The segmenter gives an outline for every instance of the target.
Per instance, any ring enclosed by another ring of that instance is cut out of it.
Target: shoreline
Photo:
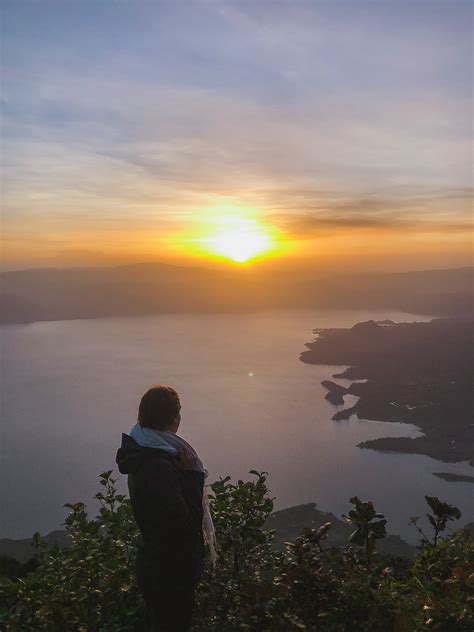
[[[326,379],[320,382],[327,391],[325,397],[332,405],[344,405],[344,395],[349,394],[359,398],[354,405],[337,411],[331,420],[348,420],[353,414],[359,419],[382,422],[410,424],[418,428],[422,434],[418,437],[384,437],[367,440],[357,444],[359,448],[429,456],[442,462],[453,463],[467,461],[474,467],[474,432],[470,421],[472,413],[470,357],[472,352],[473,320],[435,319],[428,323],[395,323],[388,321],[358,323],[350,329],[315,329],[317,337],[299,357],[302,362],[310,364],[341,364],[347,367],[343,372],[333,374],[332,378],[352,380],[348,388]],[[449,482],[459,480],[449,475],[440,477]]]

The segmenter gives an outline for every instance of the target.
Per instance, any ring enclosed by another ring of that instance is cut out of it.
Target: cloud
[[[341,197],[334,193],[318,194],[318,200],[312,203],[309,194],[302,200],[302,191],[296,192],[297,201],[293,205],[293,212],[289,213],[280,212],[269,216],[268,219],[278,226],[292,239],[311,239],[317,236],[345,233],[355,231],[378,231],[432,233],[471,233],[474,227],[470,210],[472,206],[472,191],[467,189],[435,191],[425,195],[386,198],[376,197]],[[286,195],[291,197],[294,191]]]
[[[463,230],[470,218],[469,195],[465,192],[471,181],[469,67],[466,53],[470,40],[461,8],[439,11],[390,6],[359,3],[280,3],[270,12],[266,2],[227,2],[163,3],[112,6],[91,0],[85,12],[80,4],[15,7],[15,29],[6,29],[5,57],[4,192],[4,229],[13,233],[27,225],[44,239],[68,234],[71,240],[86,230],[110,235],[125,230],[166,232],[182,222],[193,222],[207,207],[225,201],[251,207],[300,238],[323,231],[401,229]]]

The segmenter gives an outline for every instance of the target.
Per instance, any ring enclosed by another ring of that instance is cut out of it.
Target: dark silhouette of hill
[[[417,438],[381,438],[362,442],[360,447],[391,451],[425,454],[447,462],[469,461],[474,466],[474,399],[473,395],[474,319],[435,319],[427,323],[361,322],[348,329],[316,330],[317,340],[306,345],[309,349],[301,354],[301,360],[305,363],[347,365],[347,369],[333,377],[356,380],[365,379],[362,383],[354,382],[347,388],[326,380],[322,383],[329,392],[326,399],[339,405],[345,394],[356,395],[359,399],[353,407],[336,412],[334,420],[348,419],[354,413],[361,419],[409,423],[418,426],[425,434]]]
[[[328,546],[346,546],[353,529],[353,527],[329,512],[324,512],[318,509],[316,503],[307,503],[276,511],[269,515],[265,524],[266,528],[275,529],[275,544],[282,546],[285,541],[291,541],[300,535],[302,528],[318,528],[327,522],[331,522],[332,527],[328,534],[327,541]],[[414,557],[416,548],[406,542],[396,535],[389,535],[379,542],[379,549],[383,552],[389,554],[410,557]]]
[[[463,475],[459,475],[454,473],[444,472],[435,472],[434,475],[446,481],[451,482],[474,483],[474,476]]]
[[[25,563],[35,555],[35,549],[33,545],[33,538],[15,539],[5,538],[0,540],[0,555],[3,555],[11,557],[22,563]],[[62,547],[68,545],[68,536],[66,530],[55,530],[43,537],[49,547]]]
[[[333,524],[327,543],[334,546],[345,546],[353,529],[333,514],[320,511],[314,502],[277,511],[269,515],[264,527],[275,530],[275,543],[280,547],[284,541],[296,538],[304,527],[316,528],[329,521]],[[0,555],[5,555],[13,558],[22,563],[27,562],[35,553],[31,538],[24,539],[0,539]],[[413,556],[416,548],[395,535],[390,535],[380,543],[380,550],[396,555]],[[68,545],[69,541],[66,530],[55,530],[43,537],[50,547],[57,546],[62,547]]]
[[[313,277],[292,272],[267,272],[255,268],[215,269],[175,266],[158,263],[140,264],[106,268],[32,269],[0,273],[0,323],[13,323],[113,316],[128,316],[175,312],[210,312],[241,311],[280,307],[347,308],[393,308],[411,312],[445,316],[471,315],[473,308],[473,268],[375,275],[330,275],[325,277],[315,272]]]

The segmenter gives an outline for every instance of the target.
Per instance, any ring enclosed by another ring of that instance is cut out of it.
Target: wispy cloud
[[[315,231],[371,228],[463,231],[470,221],[471,150],[469,142],[472,115],[469,4],[438,3],[430,9],[426,3],[329,3],[279,2],[268,9],[268,2],[205,1],[189,3],[58,3],[45,0],[37,3],[6,3],[4,133],[4,228],[12,233],[28,222],[39,236],[93,229],[119,231],[128,223],[130,230],[167,230],[190,221],[206,207],[223,200],[256,207],[266,217],[300,238]]]
[[[280,192],[279,197],[283,196],[292,212],[280,212],[271,216],[271,220],[294,238],[303,239],[310,239],[317,235],[342,232],[383,230],[425,233],[436,232],[471,232],[474,226],[471,213],[473,197],[472,190],[465,188],[452,190],[437,190],[425,195],[381,197],[375,196],[371,197],[344,195],[339,192],[294,191]]]

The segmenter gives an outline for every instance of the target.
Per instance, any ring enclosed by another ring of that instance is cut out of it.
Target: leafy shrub
[[[217,533],[219,558],[215,568],[207,561],[197,592],[194,632],[235,632],[239,630],[279,632],[302,630],[309,632],[415,632],[423,630],[471,632],[474,627],[474,546],[465,529],[442,537],[449,520],[460,518],[459,510],[432,497],[427,497],[434,535],[431,539],[423,533],[419,554],[412,565],[392,566],[392,560],[376,552],[376,540],[385,537],[385,520],[370,503],[355,497],[350,500],[352,508],[344,518],[355,527],[347,547],[326,547],[326,538],[331,528],[330,522],[317,529],[303,529],[300,536],[281,550],[273,546],[273,532],[264,528],[265,521],[274,506],[266,485],[266,473],[252,470],[252,480],[232,483],[229,477],[221,478],[210,486],[211,505]],[[141,630],[143,603],[134,579],[134,565],[137,530],[128,497],[117,493],[111,470],[100,475],[101,490],[96,496],[102,504],[98,516],[89,519],[83,503],[67,504],[70,511],[65,523],[70,542],[69,547],[47,549],[39,536],[35,534],[39,567],[32,566],[24,576],[15,578],[18,568],[9,566],[12,576],[0,578],[0,628],[10,631],[33,632],[124,632]]]
[[[36,571],[17,581],[15,585],[10,584],[4,587],[6,601],[11,605],[14,592],[14,603],[3,617],[8,623],[8,630],[56,632],[77,631],[89,632],[100,630],[105,632],[133,630],[142,605],[133,577],[133,569],[137,531],[131,510],[130,501],[116,491],[111,471],[100,474],[100,483],[104,489],[94,496],[102,503],[98,516],[92,519],[88,518],[84,503],[65,504],[71,511],[64,523],[72,545],[65,548],[54,548],[48,551],[37,533],[34,537],[42,563]]]
[[[269,624],[268,613],[264,606],[272,591],[272,580],[275,567],[278,562],[278,555],[272,544],[273,533],[262,528],[273,507],[273,501],[268,496],[268,490],[266,486],[266,473],[253,470],[249,473],[255,476],[256,480],[244,482],[240,479],[236,484],[230,483],[230,477],[221,478],[210,486],[210,501],[218,542],[218,563],[214,569],[208,564],[198,590],[196,620],[195,630],[200,631],[243,629],[260,630]]]

